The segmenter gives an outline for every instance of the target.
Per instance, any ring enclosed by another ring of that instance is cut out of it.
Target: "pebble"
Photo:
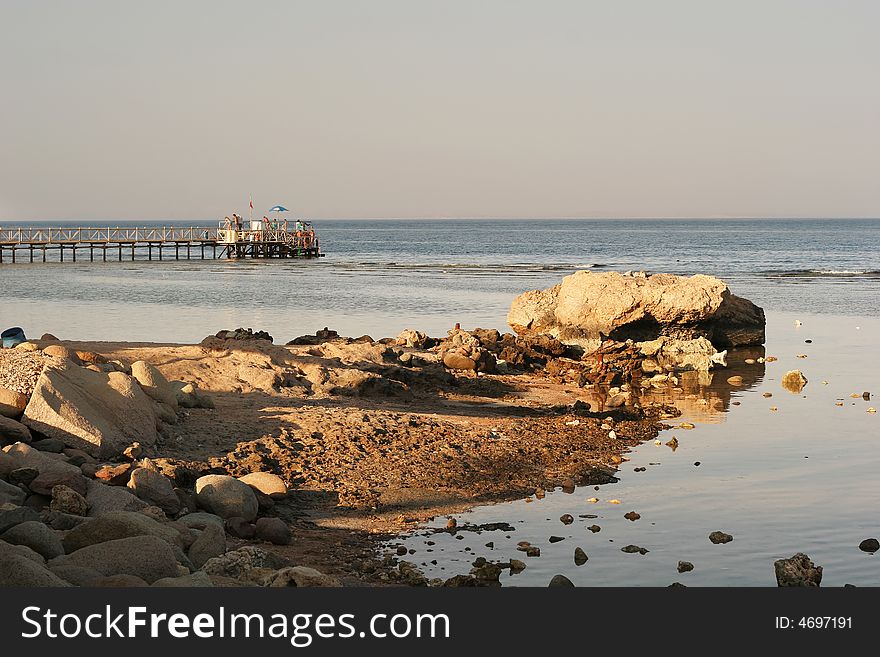
[[[766,398],[769,398],[773,396],[771,392],[764,392],[762,396]]]
[[[567,477],[562,484],[562,488],[563,492],[570,494],[574,492],[575,488],[575,483],[573,479]]]
[[[599,499],[595,497],[593,497],[586,500],[586,501],[590,503],[598,503],[599,501]]]
[[[699,461],[695,461],[694,464],[694,466],[699,467],[701,464],[701,462]]]
[[[862,397],[865,401],[869,401],[871,397],[871,393],[867,391],[866,391],[862,393]]]
[[[621,501],[616,499],[612,499],[607,501],[611,504],[621,504]]]
[[[677,437],[673,436],[670,440],[666,442],[666,446],[670,447],[674,452],[675,450],[679,446],[679,442],[677,438]]]
[[[835,406],[841,407],[844,406],[844,403],[840,401],[836,402],[835,401]]]
[[[566,539],[564,538],[566,537],[555,536],[551,536],[547,539],[551,544],[554,543],[560,542]]]
[[[765,360],[767,362],[774,362],[778,360],[778,358],[774,356],[767,356]]]
[[[590,532],[595,533],[597,533],[601,531],[601,527],[595,524],[593,525],[592,525],[587,528]]]
[[[613,440],[617,438],[617,436],[616,432],[612,430],[608,433],[608,437]]]
[[[690,430],[695,428],[695,425],[691,423],[687,422],[684,422],[679,425],[679,428],[683,429]]]
[[[541,553],[540,548],[536,546],[529,546],[525,551],[526,557],[540,557]]]
[[[749,358],[748,358],[743,361],[747,364],[754,364],[756,363],[755,359]]]
[[[569,514],[563,514],[560,518],[560,520],[563,524],[568,525],[572,524],[574,521],[573,515]]]
[[[457,522],[455,518],[449,518],[447,522],[446,527],[448,529],[453,529],[457,527]]]
[[[623,516],[628,520],[633,521],[633,522],[640,519],[641,518],[640,514],[634,511],[632,511],[627,513]]]
[[[874,414],[877,412],[875,408],[874,407],[870,407],[865,411],[868,413]]]
[[[689,572],[693,570],[695,566],[691,562],[685,561],[679,561],[678,564],[677,569],[679,573]]]
[[[663,444],[661,440],[657,439],[659,440],[655,440],[654,443],[655,445],[659,446]]]
[[[727,384],[739,386],[743,384],[743,380],[742,376],[736,375],[737,376],[732,376],[727,379]]]
[[[650,551],[645,548],[638,546],[630,544],[621,548],[621,551],[627,553],[638,553],[644,555]]]
[[[798,353],[797,358],[802,359],[806,359],[807,357],[807,355],[805,354],[799,354]]]
[[[588,561],[588,557],[584,550],[580,547],[576,547],[574,551],[574,561],[577,566],[581,566]]]
[[[778,407],[776,406],[772,406],[768,409],[773,412],[774,412],[778,411]]]

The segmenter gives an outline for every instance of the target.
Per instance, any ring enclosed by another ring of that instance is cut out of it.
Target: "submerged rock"
[[[714,531],[709,534],[709,540],[714,544],[725,544],[730,542],[733,540],[733,536],[729,534],[725,533],[721,531]]]

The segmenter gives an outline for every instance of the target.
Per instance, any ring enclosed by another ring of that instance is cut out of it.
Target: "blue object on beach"
[[[285,207],[278,205],[276,205],[269,210],[269,212],[285,212],[289,211]]]
[[[2,344],[3,348],[12,348],[21,343],[25,342],[27,339],[22,328],[18,327],[14,327],[6,330],[0,334],[0,338],[2,338]]]

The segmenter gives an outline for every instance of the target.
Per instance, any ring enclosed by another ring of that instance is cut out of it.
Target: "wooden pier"
[[[203,259],[282,258],[313,258],[322,257],[317,236],[311,231],[292,231],[280,229],[261,229],[247,230],[230,228],[190,227],[99,227],[49,228],[18,227],[14,228],[0,228],[0,263],[35,262],[62,262],[124,260]]]

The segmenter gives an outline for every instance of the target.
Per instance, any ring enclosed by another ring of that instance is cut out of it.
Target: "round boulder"
[[[141,499],[160,508],[169,515],[174,515],[180,511],[180,501],[170,480],[160,473],[148,468],[138,468],[132,471],[127,486]]]
[[[254,472],[239,478],[239,480],[273,499],[282,499],[288,495],[288,489],[282,478],[272,473],[264,472]]]
[[[57,534],[43,523],[38,521],[26,521],[10,528],[0,536],[5,541],[13,545],[23,545],[30,548],[48,560],[64,554],[62,543]]]
[[[286,545],[290,543],[291,537],[291,533],[289,527],[279,518],[264,517],[257,520],[256,525],[256,538],[265,541],[278,545]]]
[[[252,489],[246,484],[233,477],[226,475],[206,475],[198,479],[195,486],[196,498],[199,505],[208,511],[222,518],[241,517],[248,521],[252,521],[256,519],[259,507],[258,501]]]

